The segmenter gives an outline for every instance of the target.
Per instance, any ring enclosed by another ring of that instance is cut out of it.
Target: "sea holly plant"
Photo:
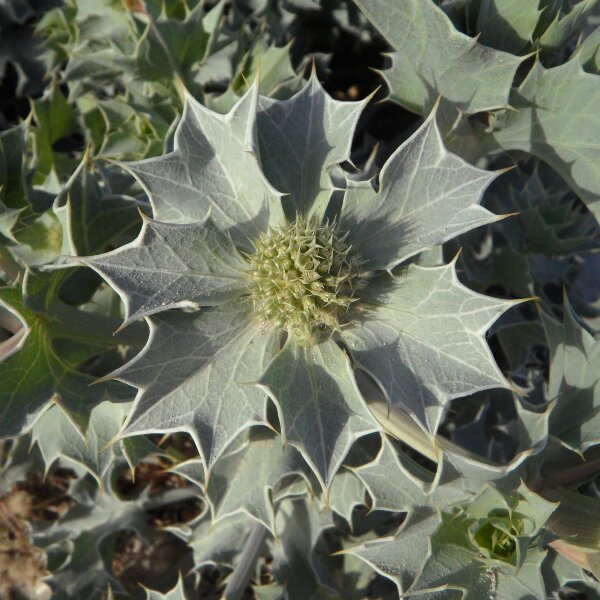
[[[0,598],[169,598],[397,600],[401,598],[518,600],[600,598],[600,463],[598,339],[600,316],[597,149],[600,37],[597,25],[598,0],[153,0],[50,0],[42,11],[29,0],[10,0],[0,11],[4,40],[25,38],[26,53],[3,43],[0,118]]]
[[[401,595],[407,592],[409,596],[446,591],[449,597],[459,591],[459,598],[494,598],[503,599],[532,597],[543,598],[546,590],[538,568],[545,557],[545,552],[536,547],[535,539],[556,507],[521,485],[515,494],[506,498],[493,487],[487,486],[467,505],[443,511],[423,507],[411,512],[395,537],[369,542],[349,551],[394,580]],[[399,574],[395,569],[397,563],[406,565]]]
[[[473,167],[445,150],[433,114],[388,160],[377,182],[349,183],[340,210],[330,210],[330,198],[335,191],[329,169],[348,158],[354,127],[365,102],[341,103],[327,96],[314,75],[304,88],[287,102],[259,97],[256,84],[226,116],[215,114],[187,96],[184,115],[175,135],[175,151],[157,158],[126,164],[149,195],[155,219],[147,218],[137,240],[105,254],[76,259],[98,271],[125,301],[126,324],[145,316],[150,326],[149,342],[138,356],[112,375],[140,389],[122,435],[182,430],[192,434],[208,473],[234,437],[245,427],[265,421],[267,396],[276,405],[282,438],[299,449],[326,490],[355,440],[378,429],[353,376],[353,367],[363,369],[379,383],[390,404],[409,412],[429,433],[435,433],[449,399],[490,387],[507,386],[483,338],[486,329],[514,303],[475,294],[458,283],[453,263],[435,268],[399,265],[422,250],[498,218],[478,204],[484,189],[498,174]]]

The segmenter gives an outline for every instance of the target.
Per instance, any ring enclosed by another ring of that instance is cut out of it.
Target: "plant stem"
[[[201,497],[200,492],[193,486],[186,486],[186,487],[171,489],[160,495],[157,498],[151,497],[147,499],[143,502],[143,508],[147,511],[162,507],[169,504],[181,502],[192,499],[200,499]]]
[[[435,463],[439,463],[441,453],[445,450],[488,465],[498,467],[500,464],[475,454],[440,436],[431,436],[421,429],[411,417],[402,410],[389,406],[385,401],[367,398],[369,406],[374,415],[383,427],[385,432],[409,446]]]
[[[266,538],[268,531],[262,523],[256,522],[249,536],[239,557],[234,570],[231,576],[228,580],[224,594],[225,600],[240,600],[242,597],[248,585],[251,575],[252,570],[255,566],[260,551]]]
[[[427,435],[415,422],[410,416],[402,411],[392,408],[384,401],[380,400],[369,400],[369,407],[386,432],[398,439],[434,462],[439,463],[439,448],[436,443],[434,438]]]
[[[62,303],[57,303],[53,308],[52,315],[57,317],[56,325],[57,329],[57,335],[86,342],[109,346],[125,345],[141,347],[147,342],[148,330],[145,323],[133,323],[120,331],[116,331],[120,325],[120,321],[112,317],[90,313],[80,310]]]

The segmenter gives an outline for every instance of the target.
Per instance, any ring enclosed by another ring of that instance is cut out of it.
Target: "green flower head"
[[[348,160],[354,129],[365,102],[338,102],[327,95],[314,76],[299,93],[284,102],[259,96],[256,85],[225,115],[214,113],[189,97],[175,137],[175,149],[166,155],[125,165],[147,192],[153,212],[135,241],[112,252],[84,259],[118,291],[126,304],[126,323],[145,317],[150,323],[150,338],[142,352],[114,376],[140,389],[124,431],[126,436],[144,432],[186,430],[193,435],[208,472],[237,434],[252,424],[265,422],[268,397],[277,407],[282,436],[301,451],[324,487],[328,487],[354,440],[378,428],[354,379],[354,370],[359,367],[378,383],[390,403],[407,411],[432,433],[437,429],[446,403],[455,397],[506,384],[484,340],[485,330],[512,303],[476,294],[459,284],[453,263],[432,268],[407,263],[421,251],[498,218],[478,204],[483,192],[497,174],[475,168],[445,149],[433,115],[389,158],[376,180],[358,182],[346,178],[339,165]]]

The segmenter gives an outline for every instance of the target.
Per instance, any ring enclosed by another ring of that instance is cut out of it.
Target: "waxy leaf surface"
[[[191,223],[204,220],[210,210],[212,219],[219,229],[230,232],[235,241],[245,246],[272,222],[279,222],[282,216],[279,196],[263,176],[256,154],[256,129],[255,124],[258,90],[255,84],[227,115],[220,115],[209,110],[187,95],[184,114],[175,134],[175,151],[160,157],[123,165],[134,174],[148,193],[153,207],[154,219],[175,223]]]
[[[533,545],[532,541],[557,506],[546,501],[521,485],[516,493],[506,499],[494,488],[486,487],[462,509],[448,513],[425,507],[415,508],[394,536],[366,543],[348,551],[364,560],[379,572],[395,582],[400,594],[404,593],[409,597],[423,595],[434,598],[443,591],[451,598],[471,599],[492,598],[499,600],[510,600],[516,598],[545,599],[545,587],[539,570],[547,552]],[[503,521],[497,519],[504,514],[505,523],[519,523],[511,537],[514,541],[508,555],[494,554],[476,534],[492,523],[503,528]]]
[[[349,232],[348,240],[359,253],[364,269],[387,269],[429,247],[440,244],[464,232],[499,218],[478,204],[486,188],[498,174],[474,167],[445,150],[433,112],[423,126],[396,150],[383,167],[379,176],[379,188],[377,193],[369,182],[349,186],[344,199],[339,230]]]
[[[273,503],[277,496],[276,486],[285,476],[303,474],[308,468],[296,449],[290,445],[283,447],[281,438],[260,427],[267,432],[252,437],[249,443],[236,452],[226,455],[216,464],[209,481],[206,493],[212,508],[214,519],[220,519],[235,512],[244,512],[264,524],[275,535],[275,519]]]
[[[63,227],[62,246],[62,255],[84,256],[103,251],[109,247],[123,243],[123,237],[135,228],[139,221],[138,205],[130,198],[107,194],[103,191],[91,170],[89,159],[87,154],[55,200],[53,210]]]
[[[400,407],[414,417],[432,433],[436,431],[448,400],[493,387],[509,387],[485,342],[485,333],[495,320],[515,303],[478,294],[461,285],[456,276],[454,262],[440,267],[428,268],[412,265],[396,277],[382,275],[365,289],[364,299],[369,304],[363,316],[344,329],[343,336],[358,366],[375,378],[391,405]]]
[[[307,215],[313,207],[317,210],[325,208],[334,187],[328,172],[328,168],[349,159],[351,144],[356,124],[365,104],[364,102],[343,102],[332,99],[323,89],[314,74],[308,84],[289,100],[282,101],[260,97],[257,124],[261,163],[264,173],[275,188],[284,194],[283,205],[289,217],[293,219],[297,213]]]
[[[127,245],[105,254],[81,260],[101,274],[122,297],[126,308],[126,323],[141,317],[171,308],[217,305],[241,295],[246,285],[243,276],[247,264],[236,249],[228,235],[219,230],[209,218],[197,224],[171,224],[145,219],[139,238]]]
[[[542,12],[538,8],[538,2],[523,2],[519,0],[481,0],[476,22],[476,31],[480,33],[477,41],[482,44],[514,54],[518,54],[532,42],[535,30]]]
[[[600,133],[600,119],[597,108],[600,97],[600,76],[584,72],[577,56],[562,65],[547,70],[537,61],[519,88],[511,95],[511,103],[517,110],[507,115],[506,124],[495,133],[496,140],[504,150],[521,150],[533,154],[553,167],[567,182],[573,190],[586,204],[596,217],[600,218],[600,151],[597,144]]]
[[[106,401],[101,403],[92,410],[85,436],[77,428],[60,406],[51,406],[34,425],[32,432],[32,440],[38,444],[44,460],[47,473],[53,463],[60,458],[84,467],[101,485],[102,479],[118,453],[118,447],[111,443],[119,431],[131,404],[118,404]]]
[[[367,464],[355,469],[356,476],[363,482],[372,499],[373,509],[399,512],[408,510],[419,505],[427,504],[427,493],[432,478],[420,477],[414,462],[401,452],[397,451],[386,435],[382,437],[382,446],[376,458]],[[426,473],[425,469],[421,470]]]
[[[282,425],[282,434],[287,441],[297,447],[314,470],[324,488],[328,489],[343,460],[355,440],[378,429],[376,422],[370,413],[357,387],[348,358],[331,338],[307,349],[289,339],[285,346],[269,365],[259,381],[276,403]]]
[[[548,314],[542,313],[544,325],[551,355],[548,397],[554,402],[549,419],[549,432],[569,447],[581,452],[600,442],[600,343],[585,329],[579,324],[571,306],[566,302],[563,324],[561,324]]]
[[[261,375],[267,363],[276,352],[277,332],[251,326],[249,308],[246,304],[237,301],[214,308],[208,308],[194,314],[172,312],[154,316],[150,321],[151,332],[147,345],[136,358],[115,374],[119,379],[140,389],[124,430],[125,435],[148,432],[185,430],[192,434],[208,472],[217,458],[242,430],[252,424],[264,422],[266,396],[263,391],[252,385]]]
[[[440,95],[458,109],[470,113],[507,106],[510,87],[521,60],[513,55],[488,48],[456,30],[448,16],[431,0],[354,0],[358,6],[397,52],[395,60],[397,67],[393,80],[388,80],[396,98],[410,110],[426,114]],[[407,102],[402,97],[404,86],[413,97]],[[415,86],[419,93],[415,96]]]

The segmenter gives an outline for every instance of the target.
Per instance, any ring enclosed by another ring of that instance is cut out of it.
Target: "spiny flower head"
[[[338,236],[333,225],[326,223],[321,225],[312,220],[297,218],[294,222],[270,229],[259,236],[254,242],[254,252],[247,256],[249,263],[250,295],[254,302],[256,316],[258,320],[284,329],[304,346],[317,342],[322,336],[338,330],[345,321],[350,307],[357,299],[356,293],[359,287],[358,268],[359,262],[350,245],[346,243],[346,236]]]

